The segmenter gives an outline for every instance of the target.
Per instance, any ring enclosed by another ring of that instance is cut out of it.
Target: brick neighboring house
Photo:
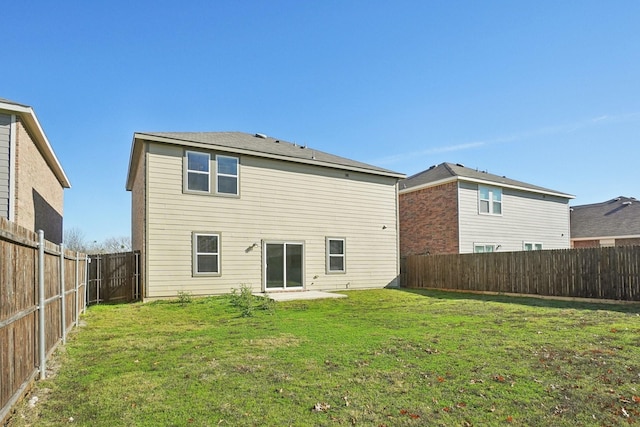
[[[0,98],[0,215],[21,226],[34,231],[43,230],[46,239],[59,245],[63,239],[63,192],[65,188],[70,188],[70,184],[38,120],[32,107]]]
[[[575,206],[571,207],[571,245],[575,248],[640,245],[640,201],[632,197],[621,196],[604,202],[592,204]]]
[[[562,249],[570,247],[569,202],[574,196],[567,194],[451,163],[443,163],[399,182],[400,249],[401,256],[424,254],[443,254],[544,249]]]

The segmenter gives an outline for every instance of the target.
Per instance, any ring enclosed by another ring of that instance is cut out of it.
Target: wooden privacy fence
[[[89,267],[88,296],[88,304],[122,302],[129,302],[139,300],[140,296],[139,251],[119,253],[90,255]]]
[[[77,326],[80,313],[85,309],[86,275],[87,258],[85,254],[69,251],[45,240],[42,232],[36,234],[0,217],[0,423],[4,422],[15,403],[22,397],[38,374],[44,379],[46,372],[46,361],[59,343],[66,341],[67,333],[73,326]]]
[[[526,294],[562,297],[574,297],[628,301],[640,301],[640,246],[512,252],[451,255],[423,255],[409,256],[402,260],[402,286],[409,288],[428,288],[469,291]]]

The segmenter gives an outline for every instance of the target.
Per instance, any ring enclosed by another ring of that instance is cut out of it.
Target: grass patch
[[[36,383],[33,393],[47,394],[33,409],[24,404],[9,426],[73,424],[91,426],[135,425],[140,426],[278,425],[308,426],[372,425],[377,426],[456,425],[464,426],[529,425],[624,425],[640,423],[640,309],[639,305],[603,305],[425,291],[376,290],[347,292],[348,299],[279,302],[275,311],[253,311],[251,317],[242,317],[228,297],[194,299],[189,305],[166,302],[112,306],[92,306],[84,317],[87,325],[71,337],[64,351],[57,355],[63,365],[56,377]]]

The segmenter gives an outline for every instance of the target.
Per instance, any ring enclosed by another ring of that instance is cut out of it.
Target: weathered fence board
[[[44,371],[44,360],[39,357],[42,344],[45,355],[50,355],[59,343],[64,340],[66,331],[72,328],[85,306],[87,256],[83,254],[66,250],[49,242],[43,242],[44,306],[40,306],[39,284],[40,252],[40,241],[36,234],[0,217],[0,423],[4,422],[12,407],[25,392],[38,373]],[[44,328],[44,346],[40,341],[39,317],[42,313],[45,317]]]
[[[410,256],[402,260],[402,283],[405,288],[427,288],[568,297],[603,299],[627,301],[640,301],[640,246],[622,246],[617,247],[539,251],[449,255],[422,255]]]

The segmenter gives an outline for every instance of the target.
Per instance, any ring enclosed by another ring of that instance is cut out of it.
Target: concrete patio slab
[[[343,298],[347,297],[347,295],[328,292],[316,291],[295,291],[293,292],[283,292],[261,293],[255,293],[255,295],[262,296],[266,296],[276,301],[308,300],[330,298]]]

